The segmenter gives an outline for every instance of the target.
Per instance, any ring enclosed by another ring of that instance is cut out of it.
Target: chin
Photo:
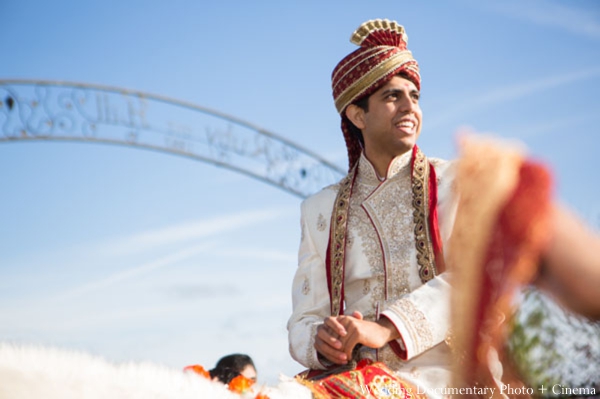
[[[415,145],[415,141],[411,140],[412,141],[403,141],[394,145],[395,151],[394,151],[396,155],[401,155],[407,152],[407,151],[411,151]]]

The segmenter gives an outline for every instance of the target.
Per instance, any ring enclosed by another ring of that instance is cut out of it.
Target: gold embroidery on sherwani
[[[370,281],[369,279],[365,279],[363,282],[363,295],[367,295],[369,294],[371,289],[370,286]]]
[[[302,290],[302,294],[307,296],[310,291],[310,283],[308,278],[306,276],[303,281]]]
[[[415,343],[415,347],[416,353],[421,353],[433,346],[433,335],[431,325],[423,313],[409,300],[405,298],[402,298],[389,307],[394,310],[394,313],[403,319],[405,325],[408,329],[408,333],[411,341]]]
[[[327,223],[323,215],[321,213],[318,215],[317,224],[317,230],[319,231],[323,231],[325,230],[327,226],[326,225]]]
[[[321,368],[321,366],[319,362],[313,363],[313,361],[312,360],[316,351],[314,347],[317,331],[317,329],[319,325],[315,323],[311,325],[311,332],[309,335],[309,342],[306,349],[307,350],[307,354],[306,358],[310,362],[309,367],[313,369],[317,369]]]
[[[364,157],[341,183],[334,206],[330,229],[330,285],[331,307],[333,316],[339,314],[342,303],[341,295],[344,282],[344,266],[349,230],[356,232],[360,240],[371,271],[370,297],[373,309],[386,300],[398,297],[412,290],[409,274],[412,261],[411,245],[417,248],[417,260],[421,282],[425,282],[434,277],[436,273],[428,228],[428,193],[429,161],[418,149],[415,155],[413,175],[410,175],[410,154],[398,157],[393,160],[388,171],[388,180],[380,185],[374,169]],[[405,189],[412,186],[412,190]]]
[[[361,240],[361,246],[366,257],[371,271],[371,279],[375,280],[373,285],[369,283],[372,307],[375,309],[379,303],[385,299],[384,287],[385,285],[385,274],[381,249],[378,236],[368,216],[361,205],[364,200],[376,187],[364,183],[362,177],[358,176],[352,196],[350,200],[349,221],[348,229],[357,233]]]
[[[435,258],[430,237],[428,218],[429,212],[429,203],[428,182],[430,170],[428,160],[418,148],[415,153],[415,157],[413,169],[412,184],[414,215],[414,226],[415,241],[417,252],[417,261],[419,265],[419,274],[422,281],[424,283],[434,278],[437,273],[434,260]]]
[[[356,168],[354,168],[340,183],[340,187],[337,194],[332,215],[330,230],[330,266],[330,288],[331,314],[335,316],[339,315],[341,310],[342,294],[344,275],[345,252],[349,201]]]
[[[347,249],[351,249],[353,247],[355,239],[355,237],[351,229],[349,229],[347,233],[346,241],[346,245]]]
[[[406,189],[410,183],[410,175],[407,168],[399,172],[376,190],[364,203],[364,207],[381,239],[381,244],[383,248],[383,258],[384,264],[387,269],[387,291],[383,299],[396,298],[403,294],[410,292],[408,269],[411,264],[411,249],[413,245],[413,222],[411,216],[412,210],[411,203],[412,197],[410,191]]]

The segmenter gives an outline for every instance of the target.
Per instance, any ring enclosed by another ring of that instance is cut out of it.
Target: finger
[[[363,320],[363,316],[361,312],[357,311],[354,311],[352,314],[352,316],[360,320]]]
[[[338,339],[341,337],[339,333],[339,330],[337,330],[326,325],[324,325],[324,328],[330,336],[336,339]]]
[[[347,364],[348,357],[344,351],[338,350],[334,348],[320,338],[316,337],[314,346],[317,351],[327,359],[332,362],[336,364]]]
[[[341,349],[348,359],[352,358],[352,355],[354,348],[358,343],[358,334],[356,330],[349,332],[349,334],[345,337],[344,337],[342,342],[343,346],[342,349]]]
[[[359,319],[353,316],[342,316],[338,317],[338,323],[340,323],[343,327],[346,332],[346,335],[350,334],[351,330],[353,330],[357,328],[360,323],[362,323],[361,319]],[[358,315],[362,316],[359,312]]]
[[[320,326],[318,330],[320,329],[324,331],[324,333],[325,333],[332,337],[336,339],[339,339],[340,336],[335,330],[324,324]]]
[[[322,325],[317,328],[317,337],[325,343],[337,349],[342,349],[342,344],[337,335],[333,335],[328,327],[324,325]]]
[[[338,319],[339,318],[329,317],[325,319],[324,324],[340,336],[345,336],[347,333],[346,329]]]

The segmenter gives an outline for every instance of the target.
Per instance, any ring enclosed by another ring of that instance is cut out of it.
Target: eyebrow
[[[389,94],[394,94],[400,92],[401,90],[397,88],[389,88],[380,93],[383,98]]]
[[[402,92],[403,90],[399,88],[388,88],[381,93],[381,96],[384,97],[388,95],[389,94],[394,94]],[[420,91],[416,89],[411,89],[410,88],[409,93],[420,93]]]

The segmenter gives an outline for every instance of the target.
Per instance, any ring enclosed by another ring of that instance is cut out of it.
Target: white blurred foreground
[[[102,398],[121,399],[162,399],[175,398],[179,399],[220,398],[228,399],[253,398],[257,393],[241,396],[231,392],[222,384],[210,381],[193,373],[175,369],[152,363],[111,363],[101,358],[84,353],[37,346],[18,346],[0,342],[0,399],[98,399]],[[256,387],[271,399],[296,398],[312,398],[308,389],[290,378],[281,375],[278,387]]]

